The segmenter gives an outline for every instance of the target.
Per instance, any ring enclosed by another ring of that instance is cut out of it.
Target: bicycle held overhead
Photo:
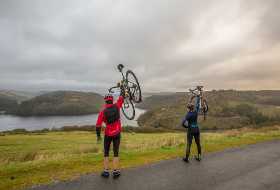
[[[188,101],[188,104],[196,105],[198,106],[197,109],[199,114],[203,115],[205,121],[207,113],[209,110],[208,102],[207,101],[204,95],[203,86],[197,86],[193,89],[189,89],[190,97]]]
[[[109,93],[113,93],[118,89],[122,90],[125,92],[124,103],[122,107],[122,111],[125,117],[129,120],[133,120],[135,117],[135,108],[134,104],[142,102],[142,97],[141,88],[139,84],[138,80],[135,74],[130,70],[127,70],[124,74],[124,65],[120,64],[117,67],[122,76],[122,78],[121,82],[119,82],[117,86],[112,87],[108,89]]]

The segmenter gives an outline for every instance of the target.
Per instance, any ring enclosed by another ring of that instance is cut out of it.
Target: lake
[[[21,128],[23,128],[30,131],[33,130],[38,130],[46,128],[60,128],[64,126],[72,126],[76,125],[80,126],[85,125],[95,125],[97,118],[98,114],[90,114],[92,115],[74,116],[57,116],[35,117],[23,117],[8,115],[0,115],[0,131],[4,131],[16,129]],[[130,121],[130,120],[125,119],[123,115],[121,114],[122,121],[122,125],[125,126],[129,125],[130,126],[138,127],[137,120],[139,116],[145,112],[145,110],[139,109],[136,108],[136,115],[135,119]]]

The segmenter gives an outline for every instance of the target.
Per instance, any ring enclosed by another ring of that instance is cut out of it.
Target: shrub
[[[257,108],[248,104],[241,104],[237,106],[236,106],[234,110],[235,112],[241,116],[245,116],[249,118],[250,122],[253,124],[260,124],[265,122],[270,121],[270,118],[264,115],[260,112],[259,112]]]

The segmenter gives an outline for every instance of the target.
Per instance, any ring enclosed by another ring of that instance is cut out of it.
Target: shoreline
[[[13,115],[0,115],[0,124],[1,122],[0,132],[7,131],[9,131],[19,129],[25,129],[28,131],[48,129],[57,128],[61,128],[67,126],[76,126],[81,127],[85,126],[94,125],[97,119],[98,113],[96,114],[81,115],[69,116],[71,115],[63,116],[36,116],[24,117]],[[122,122],[123,126],[128,126],[139,127],[138,123],[138,119],[141,114],[145,113],[146,110],[138,109],[137,107],[135,120],[129,120],[125,119],[122,115]]]

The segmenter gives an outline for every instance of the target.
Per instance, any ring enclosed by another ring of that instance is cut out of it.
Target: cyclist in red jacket
[[[116,103],[112,103],[114,102],[113,96],[110,94],[105,95],[104,99],[106,103],[103,108],[100,112],[96,123],[96,129],[97,139],[101,141],[101,136],[100,134],[103,121],[106,125],[104,139],[104,170],[101,175],[102,176],[107,178],[110,175],[109,170],[109,153],[111,142],[113,142],[113,149],[114,153],[113,164],[113,171],[112,173],[114,177],[119,177],[120,175],[119,164],[119,150],[121,135],[121,129],[120,110],[123,104],[124,100],[125,94],[124,90],[121,90],[121,93]]]

